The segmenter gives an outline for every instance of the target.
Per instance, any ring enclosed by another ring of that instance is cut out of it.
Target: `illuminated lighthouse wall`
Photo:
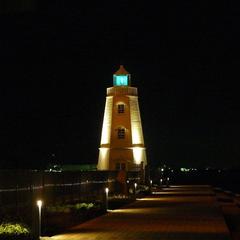
[[[143,169],[147,164],[142,127],[138,99],[137,88],[131,86],[130,74],[126,71],[122,65],[121,65],[119,70],[113,75],[113,87],[107,88],[107,94],[104,115],[101,139],[99,151],[98,170],[125,170],[130,171]]]

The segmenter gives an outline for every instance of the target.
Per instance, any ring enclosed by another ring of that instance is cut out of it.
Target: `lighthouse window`
[[[114,86],[128,86],[128,75],[114,75]]]
[[[123,128],[118,128],[118,139],[124,139],[125,137],[125,129]]]
[[[119,104],[118,107],[118,113],[124,113],[124,104]]]

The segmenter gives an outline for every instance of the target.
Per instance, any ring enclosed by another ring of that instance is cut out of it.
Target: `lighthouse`
[[[146,153],[142,128],[140,112],[139,108],[137,87],[131,87],[131,74],[121,65],[118,71],[113,74],[113,86],[108,88],[107,89],[107,93],[104,114],[101,137],[97,170],[114,170],[137,171],[144,170],[147,164]]]

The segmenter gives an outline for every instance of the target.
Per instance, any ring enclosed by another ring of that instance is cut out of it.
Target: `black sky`
[[[105,101],[105,88],[112,85],[112,73],[118,69],[119,64],[123,64],[132,75],[132,85],[138,87],[140,105],[148,157],[152,165],[163,163],[180,166],[240,167],[240,160],[239,136],[240,132],[239,113],[239,38],[240,12],[239,5],[225,1],[215,4],[204,1],[151,2],[141,1],[105,1],[82,3],[82,1],[61,1],[50,3],[36,2],[30,6],[16,6],[13,0],[11,8],[8,0],[8,10],[2,8],[0,17],[1,37],[1,88],[0,102],[2,123],[0,128],[1,150],[1,168],[14,167],[40,167],[52,161],[63,163],[96,163]]]

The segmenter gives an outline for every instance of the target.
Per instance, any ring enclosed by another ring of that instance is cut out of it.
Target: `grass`
[[[78,224],[84,222],[88,220],[96,217],[104,213],[103,209],[102,209],[100,204],[94,203],[77,203],[75,204],[70,204],[58,205],[50,206],[46,207],[45,212],[44,223],[43,230],[46,235],[53,235],[63,231],[76,224]]]

